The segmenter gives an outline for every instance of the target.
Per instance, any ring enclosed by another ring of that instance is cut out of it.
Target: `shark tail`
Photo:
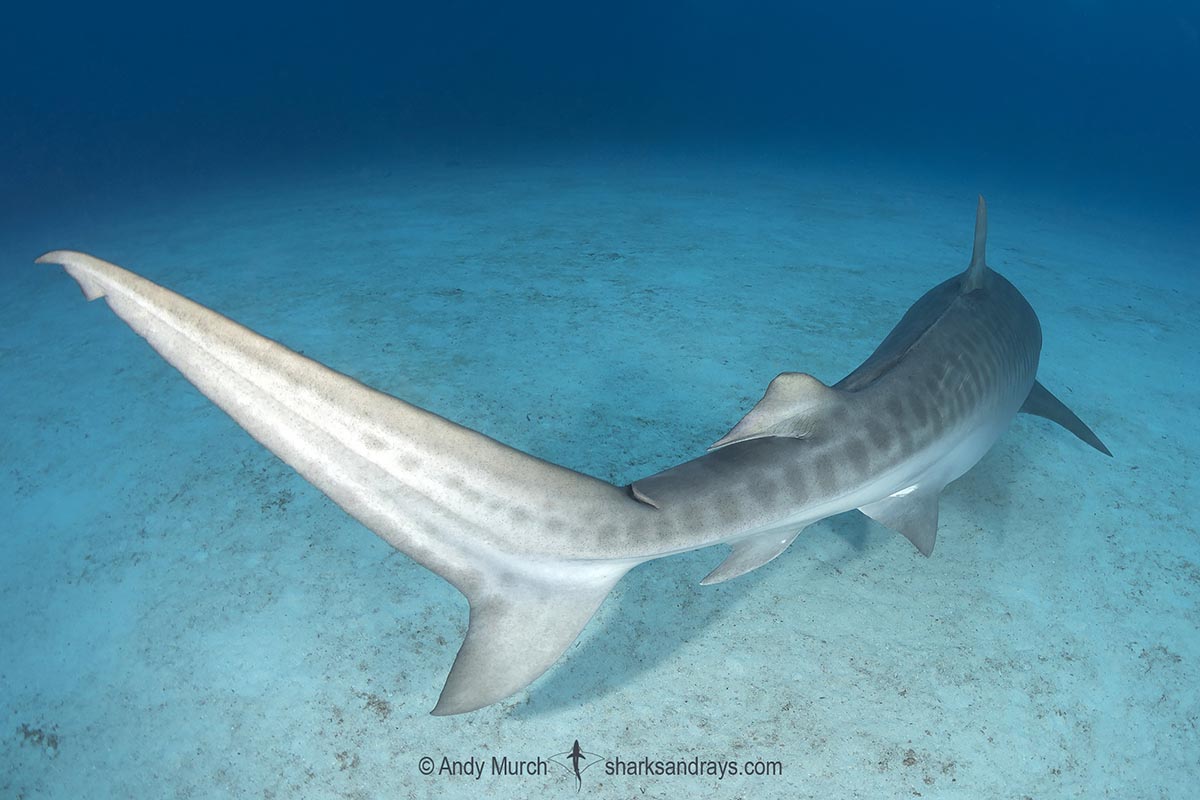
[[[586,549],[599,525],[619,533],[633,530],[655,511],[612,485],[541,460],[367,386],[252,331],[214,311],[113,264],[82,253],[53,250],[36,261],[63,265],[91,300],[103,297],[115,313],[248,433],[376,534],[459,589],[471,603],[468,631],[433,714],[470,712],[510,696],[540,676],[568,648],[618,580],[642,558],[616,560]]]

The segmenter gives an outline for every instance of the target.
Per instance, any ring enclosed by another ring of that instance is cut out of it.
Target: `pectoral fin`
[[[1097,450],[1111,457],[1111,453],[1094,432],[1067,407],[1053,395],[1039,382],[1035,381],[1029,395],[1020,409],[1020,412],[1046,418],[1060,425]]]
[[[701,581],[701,585],[711,585],[733,579],[764,565],[778,556],[794,541],[801,529],[789,530],[780,529],[764,532],[734,543],[732,551],[723,562]]]
[[[871,504],[858,508],[861,512],[882,525],[905,536],[925,556],[930,556],[933,550],[937,533],[939,493],[934,491],[923,492],[917,489],[896,494]]]

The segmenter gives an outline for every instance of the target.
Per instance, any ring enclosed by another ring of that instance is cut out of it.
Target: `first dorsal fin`
[[[988,268],[986,261],[987,215],[987,208],[985,198],[980,194],[978,201],[973,250],[971,260],[962,280],[962,293],[966,293],[982,287]]]
[[[839,392],[827,386],[814,377],[805,373],[784,372],[773,379],[763,397],[730,432],[710,446],[710,450],[740,442],[772,436],[798,438],[804,438],[810,434],[822,410],[837,400]]]

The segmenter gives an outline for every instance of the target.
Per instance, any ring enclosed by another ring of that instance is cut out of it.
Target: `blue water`
[[[0,797],[420,797],[570,793],[576,779],[557,763],[546,776],[495,775],[490,758],[537,759],[581,747],[604,762],[582,774],[582,791],[603,796],[1184,797],[1200,776],[1200,542],[1195,531],[1200,389],[1196,376],[1200,156],[1200,12],[1194,4],[877,4],[474,4],[308,9],[221,4],[182,11],[149,5],[9,10],[0,38],[0,692]],[[1031,300],[1045,331],[1040,377],[1103,437],[1116,456],[1106,460],[1050,424],[1022,416],[977,468],[946,489],[934,558],[854,512],[812,526],[776,561],[727,585],[697,586],[722,555],[706,550],[646,564],[625,577],[573,648],[543,678],[503,703],[462,717],[428,717],[466,626],[466,602],[448,585],[380,542],[238,429],[99,303],[86,304],[61,270],[30,263],[49,248],[79,248],[121,264],[372,385],[554,462],[621,484],[700,454],[753,404],[776,372],[801,369],[832,383],[861,361],[920,293],[965,266],[977,192],[993,211],[988,260]],[[779,764],[772,775],[609,775],[606,764],[643,758]],[[484,776],[439,774],[442,759],[486,761]]]

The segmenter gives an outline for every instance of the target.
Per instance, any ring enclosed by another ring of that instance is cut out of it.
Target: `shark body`
[[[90,299],[104,297],[116,313],[251,435],[381,538],[459,588],[471,605],[468,631],[433,714],[460,714],[494,703],[529,685],[562,655],[622,575],[641,562],[718,544],[731,544],[732,552],[702,583],[716,583],[736,577],[773,560],[811,523],[855,508],[906,537],[926,556],[935,544],[939,492],[982,458],[1020,410],[1050,418],[1108,455],[1097,436],[1036,380],[1042,333],[1036,315],[1019,291],[985,262],[986,208],[981,197],[970,267],[924,294],[865,362],[831,387],[804,373],[783,373],[773,380],[762,400],[705,455],[622,488],[535,458],[336,372],[134,273],[83,253],[53,250],[36,261],[63,265]]]

